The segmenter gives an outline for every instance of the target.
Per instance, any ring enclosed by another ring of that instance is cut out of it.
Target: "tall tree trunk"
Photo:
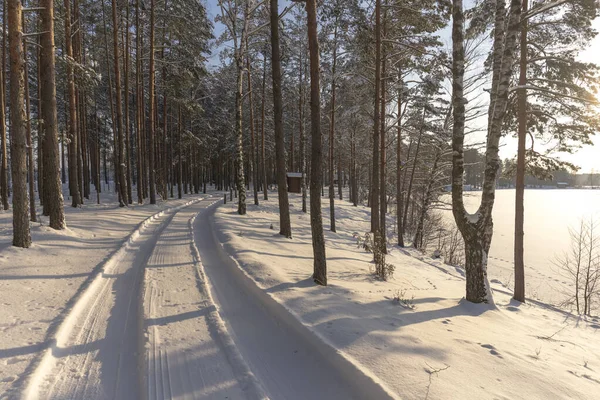
[[[248,43],[248,39],[246,37],[246,59],[248,87],[250,121],[251,147],[249,153],[250,176],[251,176],[253,186],[254,202],[255,205],[259,205],[258,194],[258,178],[255,153],[255,132],[254,113],[253,92],[252,87],[251,68],[250,55]]]
[[[2,206],[4,210],[9,210],[9,193],[8,170],[7,132],[6,131],[6,122],[5,85],[6,61],[6,35],[2,34],[2,57],[0,75],[0,130],[1,152],[0,179],[0,195],[2,202]],[[6,32],[6,19],[7,13],[3,11],[3,32]],[[7,10],[7,0],[4,0],[4,9]]]
[[[272,56],[272,69],[274,116],[275,146],[276,153],[277,180],[279,199],[280,229],[280,234],[291,239],[292,236],[287,186],[284,134],[283,127],[283,106],[281,80],[281,64],[279,30],[278,0],[270,0],[270,9],[271,13],[270,17]]]
[[[412,190],[415,174],[417,167],[417,163],[419,159],[419,154],[425,123],[425,107],[423,107],[422,114],[421,122],[418,135],[416,148],[415,153],[413,160],[413,164],[406,194],[406,201],[404,207],[404,212],[402,220],[403,222],[403,232],[406,230],[408,213],[408,209],[411,202]]]
[[[31,222],[37,222],[35,199],[35,177],[34,179],[35,167],[33,153],[33,145],[31,125],[30,100],[29,87],[29,81],[27,47],[27,43],[25,39],[23,41],[24,83],[25,105],[26,127],[27,158],[28,166],[29,195],[30,217]],[[23,33],[25,34],[26,28],[24,15],[22,15],[22,25]]]
[[[56,89],[55,45],[54,32],[54,0],[41,0],[40,4],[43,9],[40,12],[41,21],[40,52],[40,82],[41,114],[43,133],[43,174],[45,198],[44,207],[48,212],[50,227],[57,230],[66,228],[60,171],[58,140],[58,131]]]
[[[148,144],[149,150],[148,166],[149,174],[149,188],[150,204],[156,204],[155,166],[155,124],[154,120],[155,116],[155,61],[154,50],[155,22],[155,0],[151,0],[150,21],[150,39],[149,48],[150,52],[149,67],[149,115],[148,130],[149,140]]]
[[[452,147],[453,151],[452,190],[453,212],[456,223],[464,239],[466,259],[465,265],[467,285],[466,300],[473,302],[494,302],[487,277],[487,259],[493,233],[492,213],[495,197],[495,188],[497,175],[500,165],[498,153],[503,121],[507,110],[509,87],[516,48],[516,38],[520,29],[521,11],[521,0],[511,0],[508,15],[508,24],[504,25],[505,15],[504,2],[496,8],[495,30],[492,59],[493,71],[493,80],[490,95],[490,104],[486,151],[486,161],[481,203],[476,214],[470,216],[464,207],[463,192],[465,103],[463,86],[464,78],[464,17],[462,9],[462,0],[453,0],[453,26],[452,30],[453,48],[453,108],[454,121]],[[503,35],[499,36],[498,31],[502,31]]]
[[[299,99],[298,103],[299,111],[299,129],[300,151],[301,186],[302,196],[302,212],[307,213],[307,206],[306,169],[306,141],[304,129],[304,94],[303,89],[304,83],[303,79],[304,67],[303,62],[304,44],[302,44],[302,50],[300,51],[299,64]]]
[[[266,166],[265,145],[265,119],[266,117],[265,113],[266,103],[266,75],[267,67],[266,62],[267,58],[267,54],[266,49],[264,53],[263,64],[262,94],[261,105],[261,170],[263,189],[263,199],[268,201],[268,189],[267,170]]]
[[[316,0],[307,0],[306,4],[310,61],[311,91],[311,126],[312,148],[311,162],[312,166],[310,188],[310,205],[311,227],[314,261],[313,281],[320,285],[327,286],[327,269],[324,234],[323,233],[322,212],[320,194],[322,183],[322,173],[321,166],[323,162],[321,135],[320,74],[319,47],[317,29],[317,17]]]
[[[179,106],[178,111],[178,197],[180,200],[183,196],[183,183],[182,179],[183,171],[182,165],[183,161],[182,155],[183,151],[182,137],[181,132],[182,134],[182,117],[181,106]]]
[[[67,58],[67,84],[68,94],[69,116],[69,138],[70,142],[69,147],[69,186],[72,199],[72,207],[77,207],[82,203],[79,185],[77,150],[78,146],[78,121],[76,99],[76,94],[73,67],[72,63],[73,57],[72,37],[71,28],[71,11],[70,0],[64,0],[65,16],[65,50]]]
[[[7,0],[8,34],[10,53],[10,99],[11,111],[10,115],[11,125],[11,169],[13,189],[13,246],[27,248],[31,245],[31,237],[30,232],[27,181],[27,163],[26,132],[25,128],[26,120],[24,105],[24,98],[25,80],[24,73],[25,65],[24,60],[22,22],[22,9],[21,0]]]
[[[375,5],[375,31],[376,43],[375,72],[375,83],[374,116],[372,174],[370,199],[371,197],[371,230],[375,236],[379,235],[380,227],[380,207],[379,203],[380,199],[380,184],[379,180],[380,176],[379,153],[380,131],[380,92],[381,70],[381,26],[380,22],[381,16],[381,0],[376,0]]]
[[[126,7],[125,29],[124,52],[124,77],[125,89],[124,93],[125,109],[124,126],[125,148],[126,179],[127,189],[127,204],[133,204],[132,187],[132,174],[131,157],[132,153],[131,149],[130,118],[130,39],[130,2],[127,0]]]
[[[402,180],[402,101],[403,97],[402,96],[404,90],[401,71],[399,69],[398,84],[398,91],[397,112],[398,116],[397,127],[397,140],[396,163],[396,213],[398,237],[398,245],[403,248],[404,246],[403,217],[402,219],[403,207]]]
[[[332,232],[336,232],[335,218],[335,191],[334,182],[335,134],[335,117],[336,95],[336,79],[337,49],[337,41],[338,27],[337,14],[334,24],[334,31],[332,63],[332,78],[331,91],[332,95],[331,102],[330,121],[329,144],[329,191],[330,219],[330,229]]]
[[[37,95],[38,99],[37,104],[37,122],[38,126],[37,145],[38,157],[37,155],[38,183],[38,193],[41,207],[42,205],[42,215],[49,216],[48,208],[46,204],[47,200],[47,195],[44,191],[44,175],[43,144],[44,130],[42,116],[42,106],[43,108],[42,99],[41,85],[42,80],[41,75],[41,55],[42,41],[41,34],[38,38],[37,59],[36,58],[37,67],[37,79],[38,83],[37,88]],[[38,18],[38,29],[41,33],[41,14]],[[38,4],[42,4],[42,0],[40,0]]]
[[[125,144],[123,132],[123,116],[121,80],[119,60],[119,50],[117,8],[116,0],[112,0],[113,39],[114,64],[115,84],[116,99],[115,106],[116,109],[118,150],[117,161],[118,165],[117,169],[118,173],[119,193],[119,204],[121,208],[126,205],[128,197],[125,162]]]
[[[136,0],[136,84],[136,134],[137,150],[136,154],[137,172],[137,194],[138,204],[143,204],[144,181],[145,172],[143,169],[143,158],[144,156],[142,150],[143,135],[142,122],[144,116],[142,105],[143,90],[141,82],[142,80],[141,51],[141,36],[139,12],[139,4],[140,0]]]
[[[386,94],[386,64],[387,60],[386,51],[386,46],[381,44],[381,60],[382,64],[381,71],[381,102],[380,106],[381,110],[380,117],[381,130],[380,135],[380,166],[379,170],[380,174],[380,186],[379,191],[380,197],[379,201],[380,211],[380,229],[382,237],[381,244],[381,250],[385,253],[387,253],[387,235],[386,224],[387,202],[386,167]],[[383,38],[385,38],[387,34],[387,12],[384,12],[383,21]]]
[[[514,255],[515,271],[514,294],[514,299],[521,302],[525,301],[524,253],[524,200],[525,178],[525,152],[527,129],[527,90],[525,86],[527,83],[527,45],[528,19],[523,19],[521,23],[520,52],[520,67],[519,86],[522,88],[517,91],[518,101],[518,145],[516,179],[515,224]],[[526,15],[528,7],[528,0],[523,0],[522,7],[522,13]]]

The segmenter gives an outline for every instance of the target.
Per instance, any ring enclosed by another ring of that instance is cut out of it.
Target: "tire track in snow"
[[[167,226],[177,211],[201,200],[195,199],[179,206],[161,211],[146,219],[104,265],[102,272],[95,277],[76,302],[59,327],[52,344],[45,353],[29,379],[24,395],[26,399],[54,398],[67,399],[95,399],[99,398],[132,399],[139,398],[138,390],[140,381],[138,374],[139,360],[139,334],[141,330],[140,293],[143,268],[160,232]]]
[[[153,400],[176,398],[187,399],[231,399],[264,398],[260,387],[241,359],[230,356],[234,348],[222,324],[207,287],[193,242],[192,228],[196,215],[206,210],[206,206],[216,203],[212,200],[196,204],[177,214],[161,234],[146,266],[144,303],[145,325],[148,341],[146,345],[146,382],[147,398]]]

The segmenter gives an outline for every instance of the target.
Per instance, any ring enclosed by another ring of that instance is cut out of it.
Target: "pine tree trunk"
[[[380,79],[381,87],[381,105],[380,122],[381,126],[380,139],[380,186],[379,191],[380,197],[379,201],[380,211],[380,229],[382,237],[381,244],[381,248],[384,253],[387,253],[387,235],[386,224],[387,202],[386,168],[386,83],[386,64],[387,60],[386,53],[386,46],[381,44],[381,64],[382,62],[381,75],[383,78]],[[385,38],[387,34],[387,12],[385,12],[383,18],[383,38]]]
[[[137,149],[136,156],[137,170],[137,194],[138,204],[143,204],[145,179],[144,180],[145,172],[143,169],[143,158],[144,158],[142,150],[143,146],[142,141],[143,134],[142,125],[143,114],[142,101],[143,91],[141,82],[142,78],[141,55],[141,37],[139,13],[139,0],[136,0],[136,84],[136,122],[136,135]]]
[[[406,201],[404,205],[404,212],[402,220],[403,222],[403,233],[406,229],[408,217],[408,209],[411,202],[412,190],[415,174],[417,167],[417,162],[419,159],[419,153],[421,145],[422,139],[425,123],[425,108],[423,106],[421,123],[419,131],[415,153],[413,160],[413,164],[406,194]]]
[[[380,184],[379,180],[380,176],[380,162],[379,155],[380,133],[380,92],[381,70],[381,26],[380,22],[381,16],[381,0],[375,0],[375,35],[376,39],[375,76],[374,122],[373,137],[373,151],[370,200],[371,200],[371,231],[376,237],[380,232]]]
[[[26,127],[27,158],[28,168],[29,197],[30,215],[30,219],[33,223],[37,221],[35,200],[35,180],[34,176],[35,168],[33,153],[33,145],[31,123],[29,83],[27,44],[26,40],[23,39],[24,74],[24,83],[25,105]],[[22,25],[23,33],[26,33],[24,14],[22,16]]]
[[[22,6],[20,0],[7,0],[8,35],[10,52],[10,92],[11,150],[11,169],[13,189],[13,246],[27,248],[31,245],[31,237],[30,233],[27,180],[26,118],[24,104],[25,79],[24,74],[25,64],[24,60],[22,22]]]
[[[117,159],[118,166],[119,200],[119,207],[126,206],[128,197],[126,174],[125,155],[125,144],[123,130],[123,116],[121,80],[119,60],[119,50],[117,8],[116,0],[112,0],[113,39],[114,66],[116,99],[115,106],[116,109],[118,150]]]
[[[267,170],[266,166],[265,145],[265,122],[266,114],[265,116],[266,100],[266,74],[267,68],[266,63],[267,57],[266,50],[264,54],[263,65],[262,96],[261,107],[261,172],[263,183],[263,199],[268,201],[268,189]]]
[[[66,228],[60,171],[58,140],[58,128],[56,94],[56,80],[54,26],[54,0],[41,0],[41,31],[40,42],[41,46],[40,55],[40,84],[41,114],[43,133],[43,173],[45,199],[44,208],[48,211],[50,227],[54,229],[62,229]]]
[[[278,0],[270,0],[270,9],[271,13],[270,18],[272,57],[272,72],[273,92],[274,114],[274,124],[277,178],[279,201],[280,227],[280,234],[288,238],[292,237],[287,187],[284,134],[283,127],[283,110],[281,68],[279,28]]]
[[[521,302],[525,301],[524,255],[524,200],[525,178],[525,150],[527,130],[527,90],[524,88],[517,91],[518,101],[518,145],[516,179],[515,224],[514,255],[515,269],[514,295],[514,299]],[[520,67],[519,86],[524,87],[527,83],[527,40],[528,20],[524,19],[521,23],[520,54]],[[528,4],[528,0],[523,0],[522,9],[523,14],[527,12]]]
[[[68,95],[69,117],[69,125],[68,129],[69,135],[69,186],[72,199],[72,207],[77,207],[82,203],[79,185],[78,160],[77,154],[78,144],[78,122],[74,76],[72,61],[73,59],[73,54],[71,24],[70,0],[64,0],[65,15],[64,19],[65,25],[65,49],[66,55],[69,60],[67,63],[67,83]]]
[[[328,177],[329,183],[330,226],[330,230],[336,233],[335,216],[335,198],[334,175],[335,140],[335,117],[336,95],[336,79],[337,47],[337,15],[334,24],[333,48],[332,63],[332,83],[331,91],[332,95],[331,102],[330,121],[329,144],[329,175]]]
[[[401,71],[400,70],[398,80],[399,84],[398,91],[397,112],[398,116],[397,137],[396,166],[396,211],[398,242],[399,247],[405,247],[404,241],[403,222],[402,214],[403,210],[402,178],[402,100],[403,84]]]
[[[124,126],[125,148],[126,172],[127,196],[127,204],[133,204],[132,183],[132,171],[131,158],[132,152],[131,148],[130,117],[130,38],[130,4],[129,0],[126,4],[124,52],[124,75],[125,89],[124,93],[125,109]]]
[[[38,108],[37,112],[38,126],[37,148],[38,154],[37,158],[38,180],[38,193],[41,207],[43,205],[42,214],[45,216],[49,216],[49,211],[46,204],[47,200],[47,193],[44,192],[44,175],[43,144],[44,130],[43,123],[42,110],[43,106],[42,101],[42,93],[41,88],[42,84],[41,71],[41,53],[42,41],[41,34],[38,38],[37,59],[37,70],[38,90],[37,94],[38,100],[37,104]],[[38,16],[38,29],[41,33],[41,20],[42,16]],[[40,0],[40,5],[42,1]]]
[[[248,89],[249,103],[250,121],[251,147],[249,153],[250,176],[252,180],[254,199],[254,204],[259,206],[258,193],[258,173],[256,163],[256,157],[254,156],[255,148],[255,133],[254,112],[254,108],[252,86],[251,70],[250,55],[248,43],[248,39],[246,37],[246,52],[247,50],[246,58],[247,74],[248,84],[247,82]]]
[[[301,180],[302,202],[302,212],[307,213],[307,199],[306,176],[306,141],[304,129],[304,97],[303,88],[304,84],[303,77],[303,60],[304,46],[300,52],[299,73],[299,99],[298,103],[299,111],[299,129],[300,151],[300,164]]]
[[[311,227],[314,261],[313,281],[320,285],[327,286],[327,269],[324,234],[323,233],[322,212],[320,194],[322,183],[322,174],[321,167],[323,160],[321,137],[320,75],[319,47],[317,29],[317,17],[316,0],[307,0],[306,5],[308,25],[308,35],[310,59],[311,94],[311,132],[312,142],[310,196],[310,205]]]
[[[182,159],[183,148],[182,141],[182,117],[181,106],[179,106],[178,113],[178,199],[181,199],[183,196],[183,187],[182,174],[183,176]]]
[[[9,210],[9,204],[8,159],[7,143],[6,120],[5,87],[6,59],[6,35],[2,34],[2,56],[0,76],[0,132],[1,150],[0,181],[0,195],[2,202],[2,206],[4,210]],[[7,13],[3,11],[3,32],[6,32],[6,19]],[[7,0],[4,0],[4,9],[6,9]]]
[[[156,204],[155,166],[155,107],[155,62],[154,55],[155,17],[155,0],[151,0],[150,19],[150,40],[149,47],[150,51],[149,62],[149,114],[148,131],[149,139],[148,143],[149,151],[148,163],[149,179],[149,188],[150,204]]]

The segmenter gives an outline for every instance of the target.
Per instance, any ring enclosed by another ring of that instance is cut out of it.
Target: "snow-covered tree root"
[[[37,399],[55,396],[61,397],[61,392],[66,391],[72,394],[81,393],[87,396],[102,397],[104,388],[93,387],[94,375],[99,376],[108,372],[103,366],[90,370],[92,360],[91,353],[99,353],[101,346],[113,346],[107,335],[114,333],[111,338],[119,340],[128,334],[137,335],[141,330],[137,329],[140,321],[136,319],[139,305],[132,300],[140,295],[140,286],[143,268],[137,268],[145,262],[156,238],[176,213],[181,209],[202,200],[198,198],[175,207],[168,208],[157,213],[144,220],[124,241],[122,245],[101,265],[94,271],[68,306],[63,318],[47,336],[48,347],[32,365],[30,374],[22,397],[26,399]],[[114,370],[114,380],[108,385],[116,387],[120,383],[126,382],[134,389],[137,385],[137,380],[128,383],[124,372],[120,377],[121,361],[121,349],[114,349],[107,356],[112,357],[119,367]],[[111,302],[116,303],[124,291],[128,297],[122,298],[123,308],[109,306]],[[121,324],[111,324],[111,320],[123,319],[132,327],[128,330]],[[139,349],[135,345],[128,350],[135,356]],[[135,360],[130,360],[135,368],[139,362],[136,355]],[[99,331],[107,337],[96,337]],[[126,347],[123,342],[116,342],[118,346]]]

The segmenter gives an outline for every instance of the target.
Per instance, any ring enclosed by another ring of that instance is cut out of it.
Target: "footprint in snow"
[[[489,344],[481,344],[480,346],[482,347],[490,350],[490,354],[491,354],[500,358],[503,358],[493,345]]]

